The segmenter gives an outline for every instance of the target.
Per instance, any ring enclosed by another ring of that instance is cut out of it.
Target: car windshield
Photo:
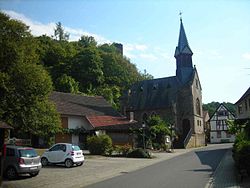
[[[27,158],[37,157],[37,154],[35,150],[30,148],[27,148],[23,149],[19,149],[20,158],[21,157],[29,157]]]
[[[77,151],[82,150],[78,147],[80,146],[74,145],[72,145],[72,149],[73,151]]]

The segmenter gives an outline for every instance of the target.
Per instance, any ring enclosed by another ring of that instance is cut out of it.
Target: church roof
[[[181,22],[180,25],[180,30],[179,35],[178,46],[176,48],[175,53],[175,57],[176,57],[180,54],[188,54],[192,55],[193,54],[191,48],[189,46],[187,38],[185,32],[184,27],[182,22],[182,18],[180,21]]]
[[[248,89],[242,96],[235,104],[237,104],[244,100],[246,97],[250,95],[250,86]]]
[[[168,77],[156,79],[149,80],[145,80],[140,82],[135,83],[131,88],[128,98],[128,103],[127,107],[131,110],[153,109],[157,109],[169,107],[171,105],[176,101],[177,92],[181,86],[181,84],[177,78],[178,77],[172,76],[174,77]]]

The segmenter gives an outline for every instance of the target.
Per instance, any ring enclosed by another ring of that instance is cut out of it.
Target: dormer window
[[[157,90],[158,88],[158,84],[154,84],[153,86],[153,90]]]

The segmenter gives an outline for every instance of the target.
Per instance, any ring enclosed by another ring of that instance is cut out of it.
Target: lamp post
[[[142,126],[143,132],[143,149],[145,150],[146,149],[145,144],[145,128],[146,126],[144,122],[143,122]]]

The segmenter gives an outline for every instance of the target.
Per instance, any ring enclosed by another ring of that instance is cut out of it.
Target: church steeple
[[[176,48],[175,53],[175,57],[176,57],[181,54],[188,54],[192,56],[193,54],[190,47],[189,46],[187,38],[185,32],[184,27],[182,22],[182,18],[180,18],[180,30],[179,35],[178,46]]]
[[[193,67],[192,58],[193,53],[188,43],[188,42],[184,28],[182,21],[182,18],[180,18],[180,29],[179,36],[178,45],[176,48],[174,57],[176,58],[176,63],[177,67],[176,71],[176,75],[182,83],[185,83],[190,77],[193,71]]]

